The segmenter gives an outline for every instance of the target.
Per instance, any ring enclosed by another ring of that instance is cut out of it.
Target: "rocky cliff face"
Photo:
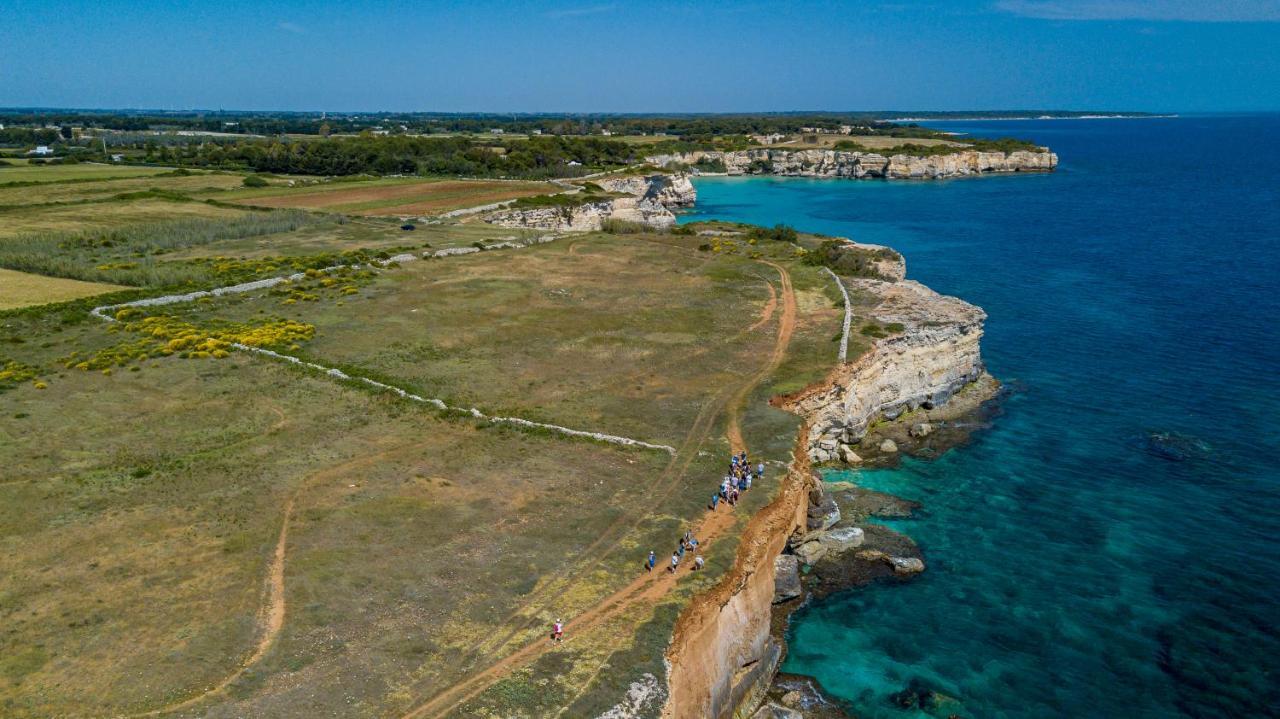
[[[559,206],[508,209],[486,215],[483,221],[507,227],[539,229],[557,231],[599,231],[605,220],[610,219],[644,224],[659,228],[666,228],[675,224],[676,219],[671,209],[692,205],[696,199],[696,192],[687,174],[679,173],[672,175],[634,176],[599,180],[596,184],[608,192],[625,194],[626,196],[574,205],[570,202]]]
[[[920,408],[930,409],[945,404],[953,394],[983,376],[980,341],[986,316],[981,309],[956,298],[943,296],[915,281],[884,282],[873,280],[845,280],[848,286],[872,294],[880,301],[870,314],[881,326],[902,329],[876,341],[871,351],[836,369],[826,382],[792,399],[788,405],[811,421],[808,456],[817,463],[844,457],[846,446],[856,444],[875,420],[896,418],[903,413]]]
[[[617,178],[602,179],[597,182],[605,191],[624,193],[645,199],[650,199],[667,208],[679,208],[691,206],[696,202],[696,191],[687,172],[646,176],[633,176]]]
[[[670,665],[668,701],[662,714],[665,719],[698,719],[748,716],[763,697],[782,657],[782,647],[770,635],[777,569],[776,560],[792,534],[807,527],[808,497],[814,483],[806,454],[797,451],[776,498],[751,519],[741,538],[733,567],[713,589],[696,597],[680,616],[667,657]],[[809,429],[804,428],[797,442],[801,444]]]
[[[773,602],[793,596],[798,580],[787,574],[801,563],[811,564],[829,553],[860,547],[865,539],[862,530],[825,531],[841,518],[812,477],[810,463],[834,460],[865,434],[869,425],[880,418],[894,418],[911,409],[941,405],[962,389],[985,375],[979,345],[986,314],[977,307],[902,278],[905,268],[900,260],[885,269],[890,281],[841,278],[850,290],[877,298],[868,315],[890,332],[863,355],[834,369],[826,380],[781,403],[805,418],[790,469],[778,497],[752,520],[744,534],[732,570],[714,589],[697,597],[680,618],[669,650],[669,699],[662,716],[672,719],[695,718],[746,719],[762,700],[781,658],[782,648],[770,634]],[[917,556],[868,550],[858,556],[881,572],[903,575],[923,571],[924,565]],[[790,542],[795,561],[778,561]]]
[[[693,164],[703,159],[723,161],[729,175],[758,174],[844,178],[935,179],[992,173],[1053,171],[1058,164],[1057,154],[1047,151],[984,152],[963,150],[950,154],[924,157],[899,154],[888,156],[872,153],[826,150],[793,150],[763,148],[732,152],[697,152],[661,155],[646,158],[648,162],[662,167],[670,163]]]

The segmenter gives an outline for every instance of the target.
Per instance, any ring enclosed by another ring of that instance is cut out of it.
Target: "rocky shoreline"
[[[658,167],[689,166],[701,163],[721,163],[727,175],[745,175],[754,174],[830,178],[869,179],[938,179],[998,173],[1050,172],[1057,168],[1058,156],[1047,148],[1041,148],[1037,151],[989,152],[959,149],[953,153],[921,156],[904,154],[886,155],[870,152],[811,149],[805,150],[760,148],[733,152],[705,151],[657,155],[645,159]]]
[[[797,531],[787,540],[788,551],[775,558],[775,587],[769,635],[779,649],[778,666],[786,656],[786,634],[792,615],[812,601],[879,582],[907,582],[928,569],[924,555],[911,537],[869,520],[876,519],[909,519],[922,507],[921,503],[861,487],[850,481],[824,482],[816,472],[808,494],[807,531]],[[861,466],[880,466],[898,460],[902,454],[932,458],[969,441],[973,433],[987,427],[998,412],[1003,389],[987,374],[985,386],[971,386],[956,394],[948,404],[931,412],[929,419],[940,428],[925,435],[913,431],[920,417],[903,417],[876,428],[877,437],[900,437],[900,447],[890,455],[874,457]],[[764,693],[764,702],[749,715],[753,719],[847,719],[850,715],[840,702],[826,696],[815,678],[777,672]],[[954,701],[919,686],[903,688],[899,700],[920,703]]]
[[[714,590],[699,597],[679,621],[668,654],[670,691],[664,717],[774,717],[837,716],[838,704],[822,700],[822,713],[809,715],[784,703],[774,678],[785,655],[785,628],[790,614],[806,600],[878,581],[906,581],[926,570],[925,558],[910,538],[866,519],[876,516],[910,516],[915,504],[846,484],[825,484],[813,468],[836,465],[868,467],[891,465],[904,454],[934,458],[988,423],[1001,384],[987,373],[981,357],[980,341],[986,316],[982,309],[905,279],[905,264],[895,252],[889,265],[869,274],[860,257],[876,249],[850,242],[835,248],[829,265],[847,270],[834,278],[853,295],[862,335],[873,338],[870,347],[849,361],[838,364],[823,381],[772,403],[805,418],[779,497],[751,521],[730,575]],[[924,689],[905,687],[902,701],[921,702]]]

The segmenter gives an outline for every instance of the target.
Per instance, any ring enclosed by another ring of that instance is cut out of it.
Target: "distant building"
[[[112,162],[122,162],[124,157],[123,154],[113,154],[110,156]]]
[[[542,135],[544,132],[540,129],[533,129],[531,133],[533,135]]]
[[[497,135],[501,135],[505,133],[504,129],[498,128],[493,128],[489,130],[490,134]]]
[[[771,145],[784,140],[785,139],[785,135],[778,133],[770,133],[772,134],[758,135],[752,135],[751,138],[760,144],[765,145]]]
[[[567,163],[568,166],[580,166],[582,163],[575,160],[572,160]]]
[[[28,155],[47,156],[53,154],[53,150],[47,145],[39,145],[33,150],[27,153]]]
[[[612,136],[613,132],[607,129],[603,129],[600,133],[604,136]]]

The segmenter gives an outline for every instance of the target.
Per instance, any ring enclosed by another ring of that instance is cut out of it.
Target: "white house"
[[[33,155],[44,156],[53,155],[53,150],[49,146],[45,145],[38,145],[36,148],[28,153]]]

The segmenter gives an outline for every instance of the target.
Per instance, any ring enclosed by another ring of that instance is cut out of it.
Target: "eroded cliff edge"
[[[839,511],[832,513],[812,466],[829,461],[863,461],[855,450],[877,424],[908,424],[911,435],[924,431],[918,417],[941,418],[956,405],[975,405],[990,397],[996,385],[985,372],[979,346],[986,314],[977,307],[904,278],[905,268],[900,259],[877,279],[837,276],[857,308],[858,326],[875,326],[877,336],[866,351],[836,366],[824,380],[792,396],[778,398],[775,403],[804,417],[788,471],[776,498],[748,524],[731,570],[713,590],[696,598],[679,618],[668,654],[670,691],[662,716],[674,719],[748,717],[761,702],[783,656],[783,646],[771,629],[775,619],[773,608],[780,556],[796,557],[791,563],[806,562],[800,549],[821,548],[838,539],[853,547],[862,543],[861,529],[854,538],[828,537],[822,532],[840,520]],[[919,558],[867,551],[894,573],[909,574],[924,570]],[[847,248],[880,253],[882,249],[848,243]]]

